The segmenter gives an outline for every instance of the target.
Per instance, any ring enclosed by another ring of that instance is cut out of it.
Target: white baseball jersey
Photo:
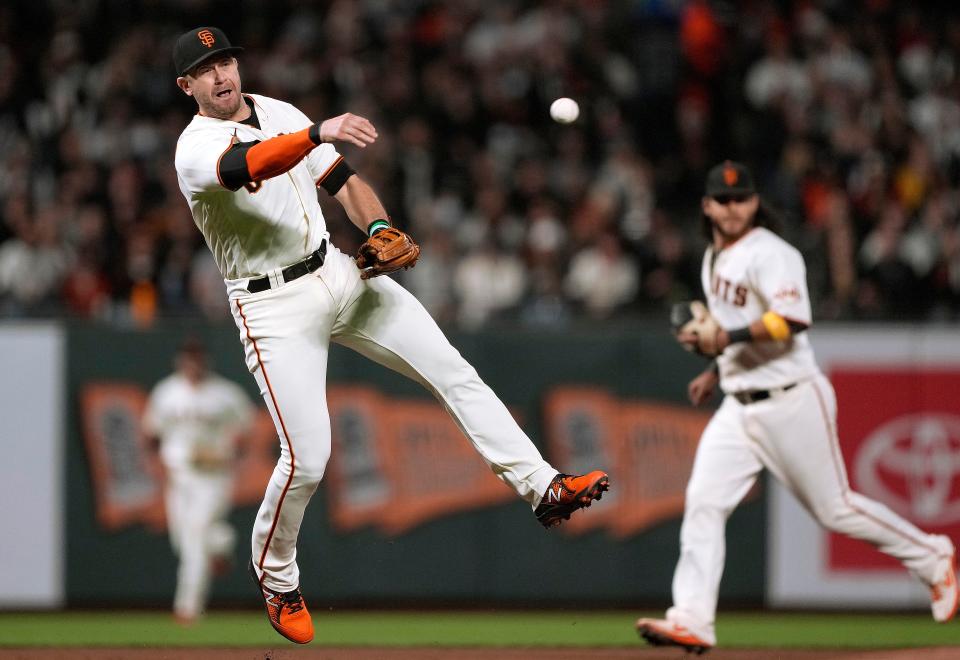
[[[719,251],[712,246],[707,248],[702,265],[702,282],[710,312],[724,329],[729,330],[745,327],[760,319],[765,312],[772,311],[789,320],[810,326],[812,317],[804,261],[798,250],[768,229],[759,227],[753,229],[733,244]],[[722,389],[726,392],[777,388],[814,377],[819,371],[806,333],[798,333],[785,342],[747,342],[730,345],[718,358]]]
[[[161,380],[151,392],[144,418],[144,428],[161,439],[161,459],[168,470],[191,467],[195,456],[201,453],[208,456],[221,455],[226,460],[232,455],[234,435],[240,429],[249,425],[253,414],[253,407],[245,392],[238,385],[210,372],[200,383],[195,385],[179,374],[175,373]]]
[[[954,548],[948,537],[926,534],[881,504],[850,490],[837,436],[836,397],[830,382],[818,369],[805,333],[798,333],[787,342],[753,341],[729,345],[718,359],[722,389],[728,393],[701,436],[686,493],[680,557],[672,582],[673,606],[666,612],[667,620],[685,627],[711,646],[717,642],[714,622],[725,553],[725,524],[728,516],[753,486],[762,469],[768,469],[822,525],[834,531],[866,541],[897,560],[929,586],[940,579]],[[719,252],[707,249],[701,276],[711,312],[726,330],[746,327],[769,310],[808,326],[812,320],[801,253],[767,229],[758,227]],[[749,390],[770,390],[764,398],[743,402],[732,394]]]
[[[324,474],[331,451],[330,423],[326,403],[326,371],[330,341],[335,341],[424,385],[439,399],[495,474],[535,508],[558,471],[548,464],[499,399],[447,339],[417,299],[388,276],[363,280],[353,258],[329,244],[323,266],[287,283],[279,272],[317,249],[327,233],[317,197],[316,184],[341,158],[330,145],[320,145],[288,172],[231,193],[218,180],[218,159],[236,135],[241,142],[302,130],[311,124],[304,115],[287,103],[252,95],[262,131],[234,122],[196,116],[179,140],[176,163],[181,189],[227,281],[231,308],[244,347],[247,366],[257,381],[278,433],[282,451],[254,525],[251,546],[254,567],[264,586],[284,593],[300,585],[296,543],[306,507]],[[250,293],[246,286],[249,278],[269,275],[270,289]]]
[[[317,184],[343,157],[328,143],[317,146],[298,164],[286,173],[230,191],[223,186],[218,177],[218,166],[221,156],[236,142],[262,141],[281,134],[293,133],[308,127],[313,123],[293,105],[267,97],[244,94],[253,101],[260,128],[237,122],[196,115],[178,139],[175,160],[179,186],[231,292],[244,287],[249,278],[263,276],[300,260],[320,247],[321,241],[329,236],[317,196]]]

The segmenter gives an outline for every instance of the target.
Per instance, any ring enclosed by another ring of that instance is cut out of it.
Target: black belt
[[[735,392],[731,394],[742,404],[745,405],[768,399],[772,396],[789,390],[795,387],[798,383],[793,383],[782,387],[769,390],[759,390]]]
[[[318,249],[302,260],[282,269],[281,274],[282,279],[286,283],[290,282],[304,275],[314,272],[323,265],[325,258],[327,246],[327,242],[325,238]],[[257,293],[271,289],[269,276],[264,276],[259,278],[249,280],[247,288],[250,293]]]

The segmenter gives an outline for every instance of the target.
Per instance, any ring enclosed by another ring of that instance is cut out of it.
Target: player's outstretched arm
[[[344,141],[363,147],[376,141],[377,133],[371,122],[362,117],[347,113],[293,133],[279,135],[263,141],[243,142],[236,141],[221,157],[217,166],[217,175],[222,185],[231,190],[237,190],[244,185],[270,179],[286,172],[293,168],[315,148],[325,142]]]

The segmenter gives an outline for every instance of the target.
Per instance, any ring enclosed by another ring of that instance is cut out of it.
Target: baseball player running
[[[419,302],[393,280],[378,275],[413,265],[420,251],[408,235],[390,226],[388,215],[375,193],[351,168],[331,143],[339,140],[363,148],[377,139],[377,131],[367,119],[348,113],[315,124],[291,104],[260,95],[242,94],[236,54],[240,51],[215,27],[200,27],[182,34],[175,44],[173,57],[181,90],[196,100],[199,111],[179,138],[175,160],[180,188],[223,274],[246,360],[274,420],[282,451],[253,528],[251,571],[260,585],[271,625],[283,636],[299,644],[311,641],[315,631],[301,592],[295,548],[304,510],[323,476],[332,445],[325,393],[329,341],[338,342],[422,384],[439,399],[495,474],[531,504],[540,523],[549,528],[600,497],[608,487],[608,476],[599,470],[580,476],[563,475],[549,465],[474,369],[455,350]],[[338,200],[352,222],[369,236],[355,261],[331,244],[317,197],[317,186]]]
[[[252,403],[240,387],[208,370],[203,347],[197,341],[189,340],[178,349],[175,372],[158,383],[151,392],[143,420],[145,433],[160,439],[160,457],[166,473],[165,503],[171,543],[179,559],[173,611],[176,620],[185,625],[193,622],[204,612],[212,570],[218,565],[225,565],[234,549],[235,532],[225,519],[229,511],[233,481],[232,470],[238,436],[250,423],[253,413]]]
[[[688,322],[678,329],[677,340],[686,347],[717,359],[688,385],[689,399],[697,406],[709,398],[718,381],[725,396],[700,439],[687,489],[681,536],[681,552],[672,583],[673,603],[664,620],[642,618],[635,624],[640,635],[653,645],[676,645],[695,652],[704,652],[716,644],[714,621],[725,550],[724,528],[727,518],[754,483],[763,467],[769,469],[826,529],[867,541],[899,561],[931,589],[933,618],[942,623],[954,617],[957,607],[954,545],[948,537],[926,534],[882,505],[850,490],[837,438],[836,401],[832,386],[817,367],[806,332],[811,322],[811,308],[805,280],[805,264],[800,253],[771,230],[773,218],[757,195],[750,172],[743,165],[727,161],[709,171],[701,207],[710,241],[702,264],[702,282],[710,311],[694,306]]]

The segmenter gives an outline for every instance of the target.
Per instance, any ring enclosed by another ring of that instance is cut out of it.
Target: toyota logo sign
[[[881,501],[912,520],[921,524],[946,525],[960,521],[960,493],[955,485],[960,483],[960,416],[931,412],[897,417],[876,429],[864,440],[854,462],[855,482],[863,494]]]

